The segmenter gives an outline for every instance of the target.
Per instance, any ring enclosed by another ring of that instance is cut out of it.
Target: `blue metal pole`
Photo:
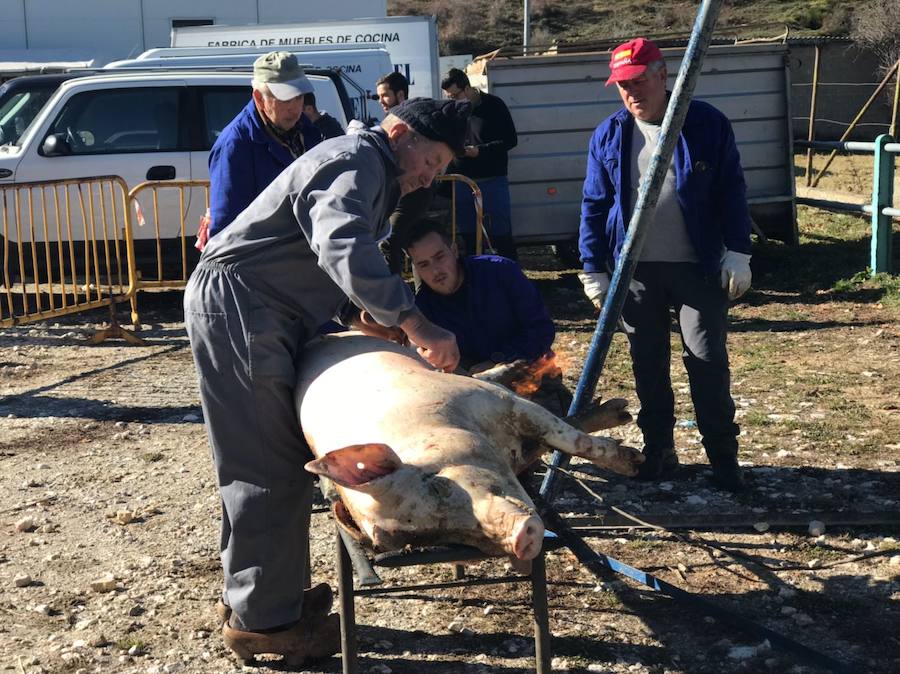
[[[592,398],[615,331],[639,257],[648,225],[655,209],[660,190],[673,155],[721,6],[723,0],[703,0],[696,17],[692,32],[661,127],[659,142],[648,166],[648,179],[642,181],[623,247],[592,339],[587,358],[568,413],[569,416],[579,413]],[[552,501],[557,471],[550,468],[546,474],[539,493]],[[550,461],[553,468],[568,465],[568,457],[556,451]]]
[[[880,272],[891,273],[892,261],[892,218],[882,212],[885,207],[893,207],[894,156],[886,151],[885,145],[894,141],[890,135],[884,134],[875,138],[874,149],[873,185],[871,224],[872,229],[870,257],[870,268],[873,275]]]

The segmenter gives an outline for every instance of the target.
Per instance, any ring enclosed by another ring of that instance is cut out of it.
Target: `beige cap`
[[[266,54],[258,58],[254,63],[254,72],[253,79],[254,83],[267,85],[272,95],[279,100],[286,101],[293,99],[301,95],[312,92],[313,88],[311,83],[300,66],[295,55],[285,51],[274,51]]]

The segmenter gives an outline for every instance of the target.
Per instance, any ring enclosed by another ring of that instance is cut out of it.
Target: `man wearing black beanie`
[[[415,306],[412,292],[388,267],[377,246],[391,231],[387,219],[401,195],[429,185],[464,146],[468,108],[450,101],[412,99],[393,109],[379,126],[324,141],[292,163],[230,225],[208,243],[184,293],[185,322],[196,365],[206,427],[215,462],[223,507],[221,554],[225,582],[220,610],[224,643],[245,661],[257,653],[282,654],[288,667],[300,667],[307,659],[330,655],[340,648],[338,618],[331,611],[331,589],[323,583],[304,592],[313,477],[302,468],[313,457],[303,441],[292,402],[303,344],[333,317],[373,335],[413,341],[423,358],[439,370],[454,371],[460,358],[454,335],[428,321]]]

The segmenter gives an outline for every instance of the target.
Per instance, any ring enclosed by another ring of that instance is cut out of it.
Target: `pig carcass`
[[[308,471],[331,479],[341,497],[334,510],[339,522],[364,545],[376,551],[393,551],[413,546],[459,543],[473,546],[486,553],[530,560],[539,553],[545,528],[516,476],[551,448],[588,459],[595,465],[632,476],[643,457],[637,450],[620,445],[616,440],[584,433],[537,405],[496,384],[462,376],[436,372],[411,349],[353,332],[314,339],[303,352],[295,401],[303,433],[316,458],[305,466]],[[595,425],[609,427],[629,418],[621,404],[613,404]]]

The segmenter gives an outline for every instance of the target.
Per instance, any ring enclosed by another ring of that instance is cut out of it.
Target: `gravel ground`
[[[187,673],[240,671],[221,643],[213,610],[221,582],[218,555],[219,502],[204,432],[188,343],[180,320],[178,292],[142,297],[144,348],[113,341],[92,347],[83,343],[99,315],[0,331],[0,670],[28,674],[66,672]],[[679,447],[684,469],[671,481],[647,486],[608,475],[576,460],[575,473],[601,502],[572,480],[565,479],[555,505],[587,534],[591,546],[834,657],[853,663],[855,671],[900,671],[900,552],[896,540],[900,449],[891,407],[869,423],[878,450],[844,454],[828,450],[830,439],[809,439],[791,416],[816,424],[817,407],[779,398],[778,384],[741,376],[755,349],[751,330],[735,338],[735,392],[745,429],[742,457],[753,486],[748,494],[735,497],[711,488],[689,413],[679,407]],[[565,549],[548,554],[549,595],[555,672],[799,672],[816,670],[762,638],[747,635],[620,576],[595,577]],[[361,672],[507,673],[534,671],[527,585],[491,585],[357,599]],[[583,357],[592,327],[569,273],[536,275],[561,328],[557,344],[574,363]],[[313,515],[312,558],[314,579],[336,585],[333,528],[328,514]],[[852,339],[870,338],[872,353],[897,359],[898,329],[875,321],[856,330]],[[669,532],[633,527],[597,529],[613,506],[646,520],[670,522]],[[449,565],[384,572],[389,582],[430,582],[452,579]],[[611,355],[606,393],[632,398],[622,349]],[[871,385],[872,395],[896,404],[896,363],[869,366],[887,368]],[[810,527],[817,513],[868,514],[869,525]],[[818,359],[847,357],[846,335],[830,338],[823,330],[813,338],[822,345]],[[467,567],[469,575],[480,577],[506,572],[504,561],[489,561]],[[338,673],[340,661],[333,657],[308,670]],[[628,425],[617,434],[639,447],[637,429]],[[725,517],[732,526],[677,526]],[[786,352],[789,335],[768,335]],[[736,321],[756,321],[752,305]],[[683,399],[686,384],[682,373],[676,383]],[[755,424],[750,414],[776,415]],[[263,661],[257,672],[279,667]],[[865,437],[865,428],[842,433]],[[785,392],[794,385],[781,374]]]

